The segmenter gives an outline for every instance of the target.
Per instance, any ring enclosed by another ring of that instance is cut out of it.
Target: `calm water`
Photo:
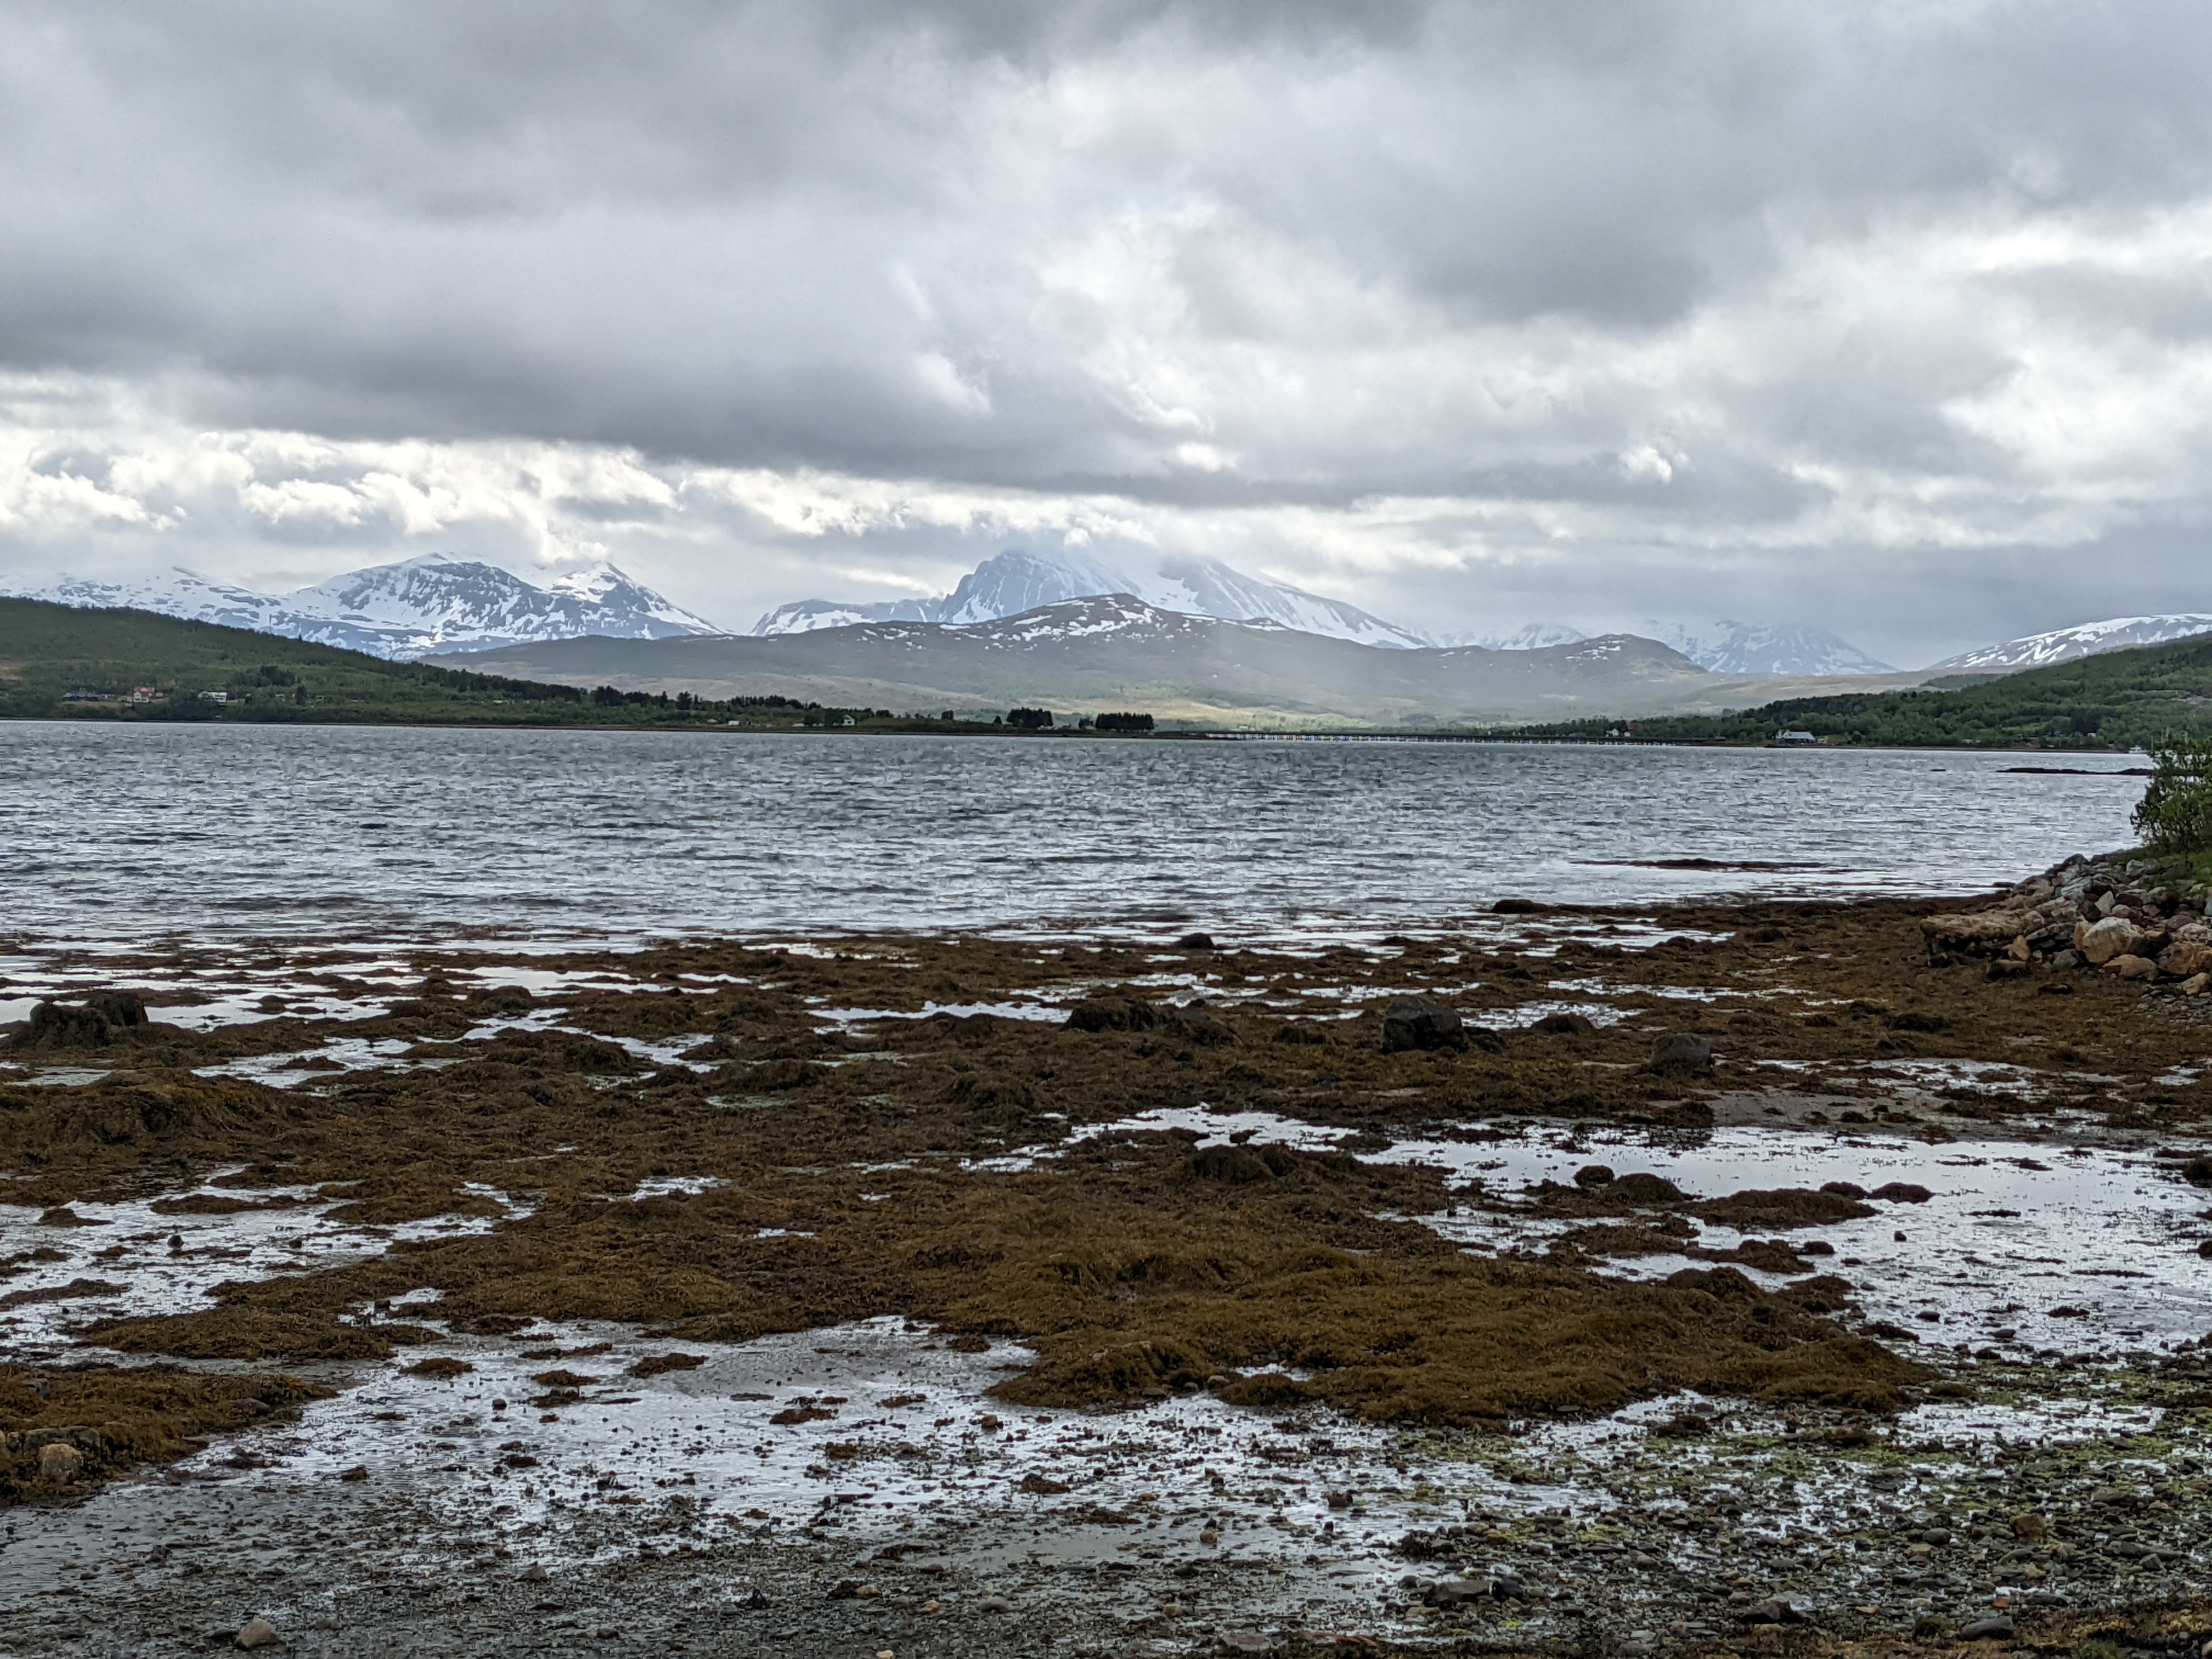
[[[0,929],[26,942],[135,942],[161,936],[559,939],[1066,925],[1149,934],[1198,925],[1241,938],[1346,937],[1449,924],[1506,895],[1626,902],[1711,893],[1855,894],[1966,890],[2124,842],[2141,778],[2006,775],[2014,756],[1415,744],[1034,741],[753,734],[459,732],[398,728],[274,729],[0,724]],[[1638,862],[1690,858],[1787,866],[1773,870],[1668,871]]]

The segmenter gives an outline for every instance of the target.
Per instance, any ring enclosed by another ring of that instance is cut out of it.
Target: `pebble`
[[[234,1638],[235,1644],[240,1649],[253,1649],[278,1644],[282,1639],[272,1624],[264,1618],[257,1616],[249,1620],[238,1632]]]
[[[978,1612],[998,1613],[1011,1611],[1012,1603],[1006,1596],[994,1595],[988,1595],[978,1599],[975,1604]]]
[[[546,1568],[541,1564],[532,1564],[520,1575],[520,1581],[527,1583],[540,1583],[547,1581],[550,1576]]]

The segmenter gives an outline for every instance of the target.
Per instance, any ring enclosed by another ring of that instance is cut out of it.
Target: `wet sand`
[[[1945,1636],[1991,1616],[2049,1631],[2202,1601],[2212,1379],[2207,999],[2081,971],[1929,951],[1922,921],[1960,902],[1539,910],[1355,950],[916,936],[676,943],[606,953],[287,945],[225,956],[28,953],[9,959],[0,1020],[52,998],[88,1018],[19,1029],[0,1052],[0,1407],[9,1437],[0,1632],[19,1651],[177,1650],[263,1613],[299,1653],[701,1650],[1169,1653],[1325,1633],[1393,1642],[1624,1652]],[[1407,996],[1457,1009],[1462,1041],[1386,1052],[1385,1011]],[[1713,1064],[1654,1063],[1656,1046],[1690,1035]]]

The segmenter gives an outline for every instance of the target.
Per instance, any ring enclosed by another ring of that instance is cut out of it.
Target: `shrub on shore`
[[[2142,799],[2134,811],[2131,822],[2147,849],[2165,853],[2190,853],[2212,849],[2212,738],[2172,734],[2153,748],[2154,772]]]

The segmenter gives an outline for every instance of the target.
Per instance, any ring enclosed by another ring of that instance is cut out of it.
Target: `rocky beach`
[[[2078,1654],[2195,1652],[2206,1638],[2212,1462],[2212,933],[2191,867],[2082,859],[1981,898],[1583,907],[1508,897],[1478,921],[1356,945],[986,934],[698,939],[594,951],[310,942],[129,951],[21,946],[6,960],[0,1043],[2,1640],[11,1652],[586,1653],[1146,1654],[1442,1649],[1620,1655],[2014,1645]]]

